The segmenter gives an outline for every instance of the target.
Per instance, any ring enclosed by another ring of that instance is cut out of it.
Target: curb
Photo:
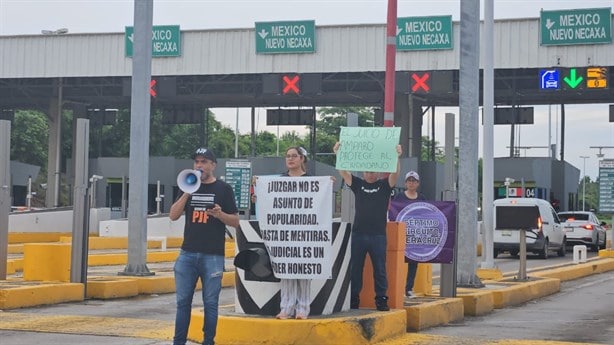
[[[353,345],[372,344],[403,335],[406,331],[406,310],[397,309],[386,312],[368,311],[366,315],[356,316],[327,318],[323,316],[312,317],[306,320],[278,320],[270,316],[257,317],[244,315],[230,316],[219,315],[216,342],[223,344],[256,344],[263,345],[282,344],[305,345]],[[192,311],[188,338],[200,344],[203,340],[203,309],[199,308]]]
[[[509,286],[501,289],[493,290],[493,305],[495,309],[499,309],[524,303],[528,301],[546,296],[560,291],[560,280],[551,278],[537,278],[540,279],[536,281],[520,282],[514,282],[513,280],[503,281],[498,281],[497,284],[505,285]]]
[[[12,309],[50,304],[55,304],[65,302],[84,301],[84,288],[83,284],[77,283],[60,283],[46,282],[42,284],[30,285],[24,285],[19,281],[3,281],[0,285],[0,309]]]
[[[463,300],[459,298],[425,297],[417,297],[405,302],[405,308],[407,315],[407,331],[418,331],[435,326],[443,325],[452,322],[460,321],[464,319],[464,311]]]

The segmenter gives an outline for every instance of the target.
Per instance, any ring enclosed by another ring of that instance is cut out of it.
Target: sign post
[[[256,53],[262,54],[281,53],[314,53],[316,44],[315,35],[315,20],[307,20],[305,21],[291,21],[269,22],[255,22]]]
[[[612,42],[611,19],[611,8],[593,8],[591,9],[580,9],[566,10],[544,11],[540,11],[540,45],[565,45],[588,44],[606,44]]]
[[[152,33],[152,57],[168,57],[181,56],[181,48],[180,25],[170,25],[168,26],[153,26]],[[132,57],[133,55],[134,26],[127,26],[125,29],[125,49],[126,57]]]

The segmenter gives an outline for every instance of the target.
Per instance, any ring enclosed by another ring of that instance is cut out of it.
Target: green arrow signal
[[[564,77],[563,79],[567,84],[570,88],[574,89],[582,82],[583,78],[582,76],[576,76],[576,70],[577,69],[574,68],[570,69],[570,76],[568,77]]]

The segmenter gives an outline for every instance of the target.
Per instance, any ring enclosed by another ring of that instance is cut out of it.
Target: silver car
[[[590,249],[597,251],[606,247],[606,237],[605,222],[600,222],[593,212],[583,211],[570,211],[557,213],[560,219],[566,233],[567,243],[571,245],[578,244],[586,245]]]

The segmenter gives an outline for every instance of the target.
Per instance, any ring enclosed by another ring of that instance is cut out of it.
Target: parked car
[[[597,251],[606,247],[606,235],[605,222],[600,222],[593,212],[585,211],[571,211],[567,212],[562,212],[558,213],[560,219],[563,224],[564,229],[566,233],[568,244],[574,244],[586,245],[590,249]]]
[[[526,247],[527,253],[531,252],[539,255],[542,259],[547,259],[550,251],[556,251],[557,255],[561,257],[566,256],[566,236],[557,214],[548,201],[536,198],[503,198],[494,201],[494,210],[493,214],[494,224],[494,257],[496,258],[499,253],[504,252],[508,252],[513,256],[518,255],[520,248],[520,231],[526,231]],[[526,230],[501,228],[497,222],[497,208],[520,207],[537,207],[539,214],[538,219],[534,228]]]

